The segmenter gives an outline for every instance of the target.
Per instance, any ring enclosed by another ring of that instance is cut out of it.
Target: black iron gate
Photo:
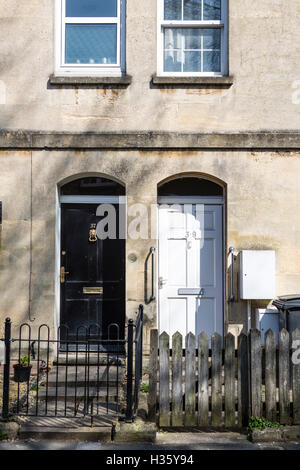
[[[68,336],[68,328],[63,326],[59,327],[55,338],[51,338],[51,331],[48,325],[44,324],[39,327],[36,335],[32,335],[32,327],[26,323],[20,325],[18,337],[11,337],[11,321],[8,317],[5,322],[5,363],[3,369],[3,393],[2,416],[6,421],[12,415],[41,417],[90,418],[92,425],[96,417],[112,415],[131,421],[135,418],[138,405],[138,399],[142,370],[143,306],[140,305],[137,320],[135,324],[131,319],[128,323],[127,336],[120,338],[120,327],[115,323],[110,325],[104,334],[99,325],[93,324],[88,327],[78,326],[75,338]]]

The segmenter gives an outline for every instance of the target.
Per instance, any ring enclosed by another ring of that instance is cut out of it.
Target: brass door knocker
[[[96,228],[96,224],[92,224],[90,225],[89,236],[89,242],[96,242],[98,240],[97,235]]]

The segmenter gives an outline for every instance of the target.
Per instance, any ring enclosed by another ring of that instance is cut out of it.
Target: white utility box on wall
[[[269,251],[243,250],[240,253],[240,299],[247,300],[273,299],[275,296],[275,251],[267,250]]]

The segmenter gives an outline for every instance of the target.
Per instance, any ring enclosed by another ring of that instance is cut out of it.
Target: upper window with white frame
[[[84,75],[96,74],[107,75],[120,75],[124,67],[123,59],[124,43],[124,8],[125,0],[57,0],[57,29],[56,66],[57,72],[62,72]]]
[[[177,76],[224,76],[228,74],[227,57],[227,0],[158,0],[158,75]]]

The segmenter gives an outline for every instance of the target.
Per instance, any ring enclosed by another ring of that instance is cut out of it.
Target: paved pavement
[[[136,443],[127,444],[113,443],[114,442],[105,444],[84,442],[60,442],[52,440],[50,441],[22,441],[0,442],[0,451],[3,450],[107,450],[105,451],[140,450],[158,451],[160,450],[175,451],[186,450],[184,451],[203,450],[296,450],[300,450],[300,442],[257,444],[253,444],[247,440],[247,436],[237,433],[208,433],[196,432],[192,433],[158,433],[156,444]]]

